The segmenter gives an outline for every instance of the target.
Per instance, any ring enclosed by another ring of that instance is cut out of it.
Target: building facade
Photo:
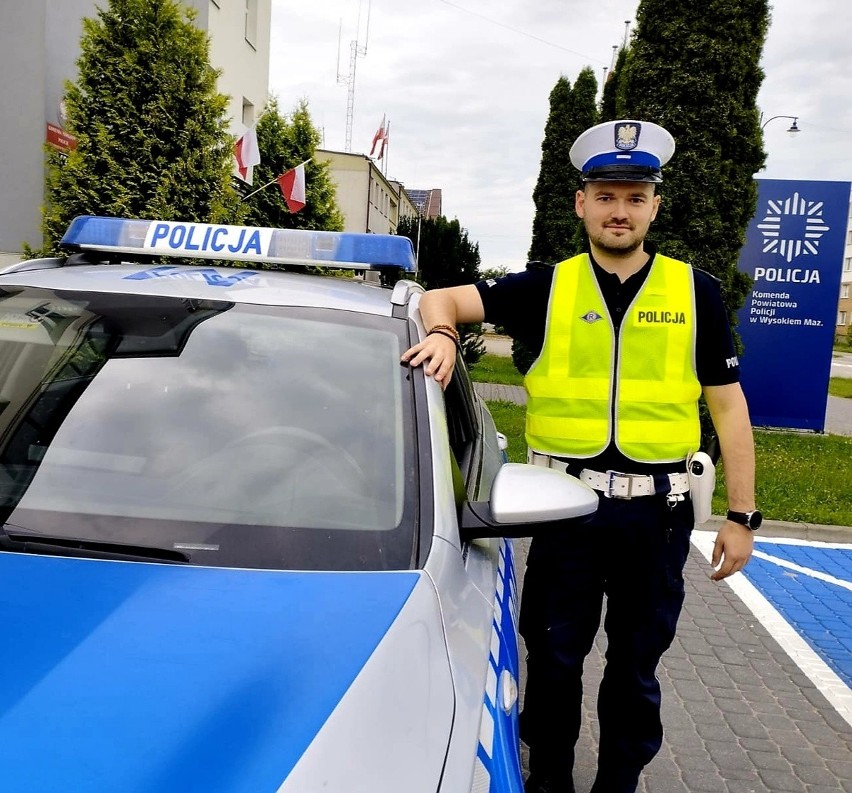
[[[0,265],[19,259],[24,243],[36,248],[41,247],[41,211],[45,197],[45,142],[63,148],[70,144],[64,129],[63,96],[65,80],[76,80],[83,17],[95,17],[102,2],[95,0],[30,0],[26,2],[4,2],[0,31],[0,70],[5,77],[0,84],[0,150],[5,154],[0,160]],[[211,37],[210,58],[213,67],[222,70],[218,90],[230,97],[229,113],[236,136],[255,121],[268,97],[269,51],[271,0],[185,0],[197,13],[196,24]]]
[[[442,191],[438,188],[430,189],[412,189],[408,191],[410,196],[416,207],[419,214],[423,217],[429,219],[433,219],[443,214],[442,209]]]
[[[316,160],[329,162],[329,175],[335,186],[338,206],[344,217],[344,230],[348,232],[395,234],[401,218],[417,216],[417,210],[408,193],[400,182],[387,179],[372,159],[366,155],[322,149],[316,149]]]

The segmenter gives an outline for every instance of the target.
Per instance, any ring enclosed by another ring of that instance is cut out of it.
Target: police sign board
[[[850,197],[850,182],[781,180],[758,179],[758,209],[746,232],[746,242],[740,256],[739,269],[754,278],[753,286],[738,314],[738,329],[745,349],[741,358],[741,376],[753,426],[823,431]]]

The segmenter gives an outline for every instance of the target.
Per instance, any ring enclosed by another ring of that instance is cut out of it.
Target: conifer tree
[[[573,197],[569,200],[567,186],[572,183],[570,159],[568,153],[571,124],[571,86],[569,80],[562,74],[549,94],[549,111],[541,147],[542,152],[540,169],[533,195],[535,210],[532,228],[532,241],[528,256],[530,260],[554,263],[566,257],[562,253],[573,236]]]
[[[687,261],[719,278],[732,322],[749,288],[749,278],[736,269],[747,226],[756,209],[757,187],[754,178],[765,162],[756,98],[764,75],[759,63],[769,23],[768,0],[708,0],[697,14],[693,3],[682,0],[641,0],[631,46],[618,79],[616,107],[618,117],[644,119],[661,124],[673,134],[678,149],[665,169],[661,211],[649,234],[667,254]]]
[[[216,92],[217,73],[209,64],[209,39],[193,23],[195,12],[174,0],[108,0],[93,18],[84,19],[77,81],[65,84],[68,131],[76,138],[77,147],[67,155],[52,152],[48,158],[48,200],[43,223],[46,250],[53,250],[74,216],[84,214],[213,222],[239,222],[239,200],[231,180],[233,137],[227,132],[227,97]]]
[[[250,225],[281,228],[317,229],[339,231],[344,229],[344,218],[337,205],[335,185],[329,174],[329,163],[317,158],[316,151],[321,139],[320,133],[312,123],[306,100],[301,100],[288,118],[281,114],[277,99],[272,98],[268,103],[257,124],[258,145],[262,162],[254,168],[253,187],[249,189],[248,197],[244,202],[247,220]],[[306,182],[306,206],[297,213],[290,213],[277,184],[267,185],[280,175],[305,162]]]
[[[596,96],[598,85],[591,68],[586,67],[579,74],[573,88],[565,76],[560,76],[549,97],[550,110],[544,133],[540,170],[533,197],[536,209],[533,222],[532,237],[529,259],[552,263],[556,263],[580,251],[582,226],[575,212],[575,192],[578,185],[577,172],[570,162],[569,152],[574,139],[584,130],[597,122]]]
[[[666,254],[686,261],[720,278],[722,294],[741,351],[736,315],[750,287],[750,278],[737,268],[747,226],[756,211],[757,187],[754,176],[765,164],[756,98],[764,75],[759,63],[769,23],[768,0],[708,0],[697,14],[693,4],[679,0],[641,0],[631,44],[616,80],[615,117],[654,121],[665,127],[675,138],[677,151],[665,167],[661,209],[649,235]],[[710,444],[714,428],[702,399],[701,412],[703,446]]]
[[[618,119],[616,108],[616,94],[620,76],[623,70],[628,51],[627,47],[621,47],[618,52],[614,66],[607,76],[603,86],[600,107],[600,122]]]
[[[585,237],[582,224],[575,211],[575,194],[579,184],[577,171],[572,165],[569,154],[572,143],[581,132],[597,123],[598,113],[596,105],[597,81],[591,68],[586,66],[578,75],[573,88],[564,76],[560,76],[550,94],[550,111],[544,133],[540,171],[533,198],[536,209],[533,222],[531,247],[528,256],[530,260],[553,264],[577,254],[585,248]],[[512,346],[512,358],[517,369],[523,373],[528,370],[537,353],[516,339]]]

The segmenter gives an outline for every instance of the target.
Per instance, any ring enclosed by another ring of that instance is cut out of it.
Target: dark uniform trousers
[[[521,600],[519,627],[527,648],[527,682],[520,722],[521,739],[529,746],[530,773],[570,790],[575,745],[581,726],[583,664],[598,631],[605,596],[606,661],[597,701],[600,738],[597,777],[592,793],[633,793],[642,769],[660,750],[663,732],[660,717],[661,693],[656,671],[660,658],[672,642],[684,598],[683,570],[689,550],[689,540],[694,521],[688,493],[683,501],[669,503],[663,494],[623,500],[601,496],[598,511],[588,523],[561,530],[557,535],[535,536],[531,542]]]

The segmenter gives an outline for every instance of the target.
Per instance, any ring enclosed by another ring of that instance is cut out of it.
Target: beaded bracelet
[[[457,330],[454,326],[446,324],[435,324],[427,333],[428,336],[433,331],[446,331],[454,340],[458,347],[460,344],[460,336]]]
[[[457,348],[461,347],[460,346],[460,342],[456,337],[451,335],[447,332],[440,329],[434,328],[427,332],[427,336],[435,334],[441,335],[453,341]]]

